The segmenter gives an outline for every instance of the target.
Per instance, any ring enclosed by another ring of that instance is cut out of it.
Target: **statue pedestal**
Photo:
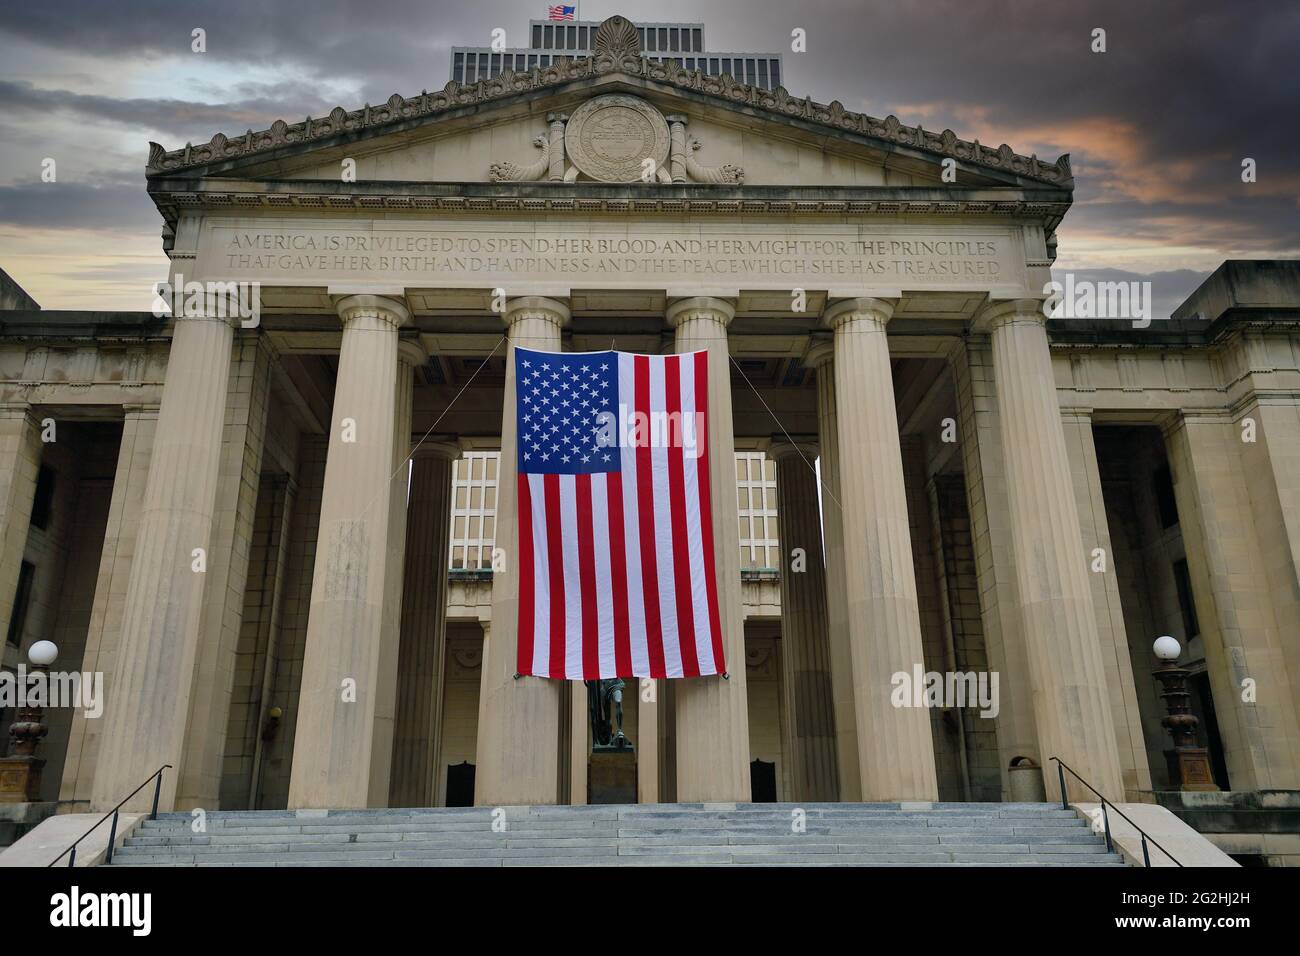
[[[637,804],[637,777],[635,752],[631,748],[623,749],[596,749],[590,754],[588,778],[588,804]]]

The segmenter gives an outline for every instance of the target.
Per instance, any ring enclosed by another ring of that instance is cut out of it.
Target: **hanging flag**
[[[622,677],[692,677],[725,673],[715,565],[707,437],[708,364],[706,351],[660,356],[614,352],[554,353],[515,349],[519,544],[518,673],[559,679],[588,680]]]
[[[548,19],[552,21],[571,21],[575,19],[576,6],[567,6],[553,5],[548,7]]]

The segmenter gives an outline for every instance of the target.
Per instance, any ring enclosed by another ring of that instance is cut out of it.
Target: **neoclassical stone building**
[[[627,714],[641,801],[1019,799],[1059,795],[1048,759],[1059,756],[1113,800],[1170,788],[1151,640],[1167,632],[1183,640],[1202,732],[1221,788],[1252,792],[1300,787],[1300,272],[1293,263],[1225,263],[1168,322],[1045,320],[1041,302],[1074,183],[1069,165],[999,149],[641,58],[624,20],[604,24],[592,56],[175,149],[151,148],[146,181],[162,217],[173,282],[256,284],[255,319],[15,309],[0,315],[0,602],[7,668],[39,637],[60,645],[58,668],[105,673],[105,714],[51,713],[44,796],[70,807],[109,807],[165,762],[164,807],[248,808],[539,804],[585,800],[588,745],[584,688],[515,675],[513,348],[710,352],[710,453],[722,617],[731,676],[633,686]],[[928,672],[998,675],[996,706],[897,707],[894,676]],[[742,561],[742,538],[752,544],[756,454],[775,462],[780,562]],[[498,561],[456,560],[449,537],[494,545]]]

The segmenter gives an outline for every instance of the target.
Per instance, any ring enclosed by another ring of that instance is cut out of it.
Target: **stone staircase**
[[[206,814],[206,833],[193,833],[190,813],[161,814],[134,831],[116,853],[112,865],[217,866],[818,865],[847,866],[1123,866],[1123,861],[1075,813],[1051,804],[699,804],[310,811],[216,811]],[[800,809],[807,823],[803,833],[794,832]]]

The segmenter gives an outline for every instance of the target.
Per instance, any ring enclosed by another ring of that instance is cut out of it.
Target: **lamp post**
[[[1170,732],[1174,747],[1166,752],[1171,781],[1182,791],[1215,791],[1219,789],[1213,779],[1206,748],[1198,746],[1196,734],[1198,720],[1190,710],[1190,692],[1187,686],[1188,671],[1177,664],[1182,647],[1174,637],[1165,635],[1154,641],[1153,650],[1159,662],[1153,673],[1162,686],[1161,695],[1166,704],[1167,714],[1162,720],[1162,725]]]
[[[57,658],[58,648],[52,641],[34,642],[27,652],[32,667],[26,678],[18,680],[21,703],[16,721],[10,726],[8,752],[0,761],[0,803],[20,803],[37,802],[45,759],[36,756],[37,747],[49,729],[43,722],[43,703],[48,698],[49,684],[48,676],[49,666]],[[44,689],[37,694],[31,695],[33,677],[38,678],[36,686]]]

